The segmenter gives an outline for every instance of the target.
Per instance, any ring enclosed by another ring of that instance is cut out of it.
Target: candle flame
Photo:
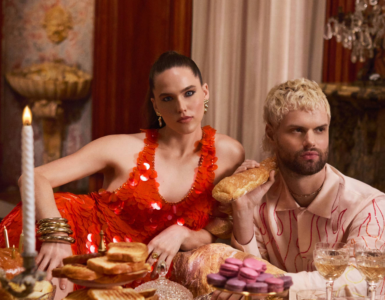
[[[23,125],[31,125],[32,123],[32,114],[30,109],[27,105],[24,109],[23,114]]]

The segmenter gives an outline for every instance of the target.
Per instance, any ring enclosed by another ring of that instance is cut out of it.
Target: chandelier
[[[339,7],[338,14],[330,18],[329,19],[325,26],[324,38],[329,41],[335,35],[337,43],[341,42],[343,47],[351,50],[351,60],[354,64],[358,61],[363,62],[368,58],[373,58],[377,49],[385,49],[385,40],[384,36],[385,32],[385,0],[356,0],[354,13],[344,13],[341,7]]]

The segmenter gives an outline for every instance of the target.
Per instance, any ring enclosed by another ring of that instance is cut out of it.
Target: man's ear
[[[209,98],[209,90],[207,82],[206,84],[205,82],[202,86],[202,87],[204,94],[204,98],[205,96],[204,100],[208,100]]]
[[[275,147],[276,142],[274,136],[274,130],[272,125],[268,123],[267,122],[265,129],[265,134],[270,143],[272,143]]]

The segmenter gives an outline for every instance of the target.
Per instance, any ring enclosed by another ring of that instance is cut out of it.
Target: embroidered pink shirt
[[[318,274],[313,262],[313,250],[317,242],[335,242],[354,243],[354,241],[363,240],[369,245],[376,246],[376,241],[384,239],[385,217],[385,194],[359,181],[345,176],[333,167],[327,164],[325,181],[322,188],[317,196],[307,208],[300,207],[291,195],[281,175],[277,175],[275,183],[254,210],[255,235],[247,245],[240,245],[232,236],[232,245],[236,248],[263,258],[290,274],[294,282],[293,291],[310,289],[325,290],[325,279]],[[352,258],[352,265],[348,267],[343,275],[335,281],[334,288],[340,296],[361,295],[366,295],[367,291],[366,282],[354,265],[354,261]],[[383,281],[376,290],[384,295],[385,289]]]

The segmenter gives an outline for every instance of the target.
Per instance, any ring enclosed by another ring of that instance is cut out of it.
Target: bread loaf
[[[273,170],[277,171],[277,165],[275,156],[270,158],[266,159],[260,163],[260,167],[249,169],[241,173],[238,173],[229,177],[227,177],[220,181],[214,188],[212,194],[214,198],[220,202],[224,203],[228,203],[253,190],[267,181],[269,177],[270,172]]]

